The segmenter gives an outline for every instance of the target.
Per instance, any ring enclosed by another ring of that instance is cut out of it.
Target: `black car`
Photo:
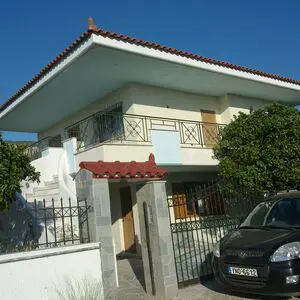
[[[300,295],[300,192],[289,192],[270,197],[256,206],[238,228],[224,237],[215,245],[213,259],[213,267],[215,276],[218,282],[235,291],[254,294],[280,296]]]

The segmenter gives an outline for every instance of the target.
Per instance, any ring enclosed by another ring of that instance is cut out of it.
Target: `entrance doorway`
[[[134,223],[133,213],[132,209],[132,205],[131,190],[129,186],[125,187],[120,188],[121,212],[122,211],[123,232],[124,240],[124,247],[126,252],[136,252],[135,234]]]

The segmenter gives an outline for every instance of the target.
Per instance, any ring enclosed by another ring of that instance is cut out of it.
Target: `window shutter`
[[[201,119],[203,123],[202,126],[203,144],[208,147],[211,147],[215,145],[217,141],[218,137],[218,129],[216,119],[216,114],[214,111],[210,111],[202,110],[201,113]]]

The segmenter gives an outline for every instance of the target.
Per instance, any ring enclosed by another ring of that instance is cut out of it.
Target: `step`
[[[43,201],[45,199],[47,201],[54,199],[55,201],[58,200],[60,201],[60,197],[61,198],[59,194],[45,195],[37,195],[33,194],[35,195],[28,195],[27,197],[27,201],[32,201],[36,200],[39,201]]]
[[[26,196],[32,197],[33,196],[39,198],[53,196],[53,197],[55,196],[59,196],[59,190],[51,190],[47,191],[36,191],[32,193],[29,194],[29,192]]]
[[[44,181],[44,185],[46,186],[55,184],[59,184],[59,177],[58,175],[54,175],[53,177],[52,175],[52,180],[48,180]]]
[[[49,188],[58,188],[59,186],[59,182],[51,181],[45,181],[44,184],[45,185],[40,188],[46,187]],[[37,188],[39,188],[38,186]]]
[[[59,186],[58,186],[54,188],[49,187],[45,186],[46,187],[37,187],[33,189],[33,194],[38,195],[44,194],[47,195],[55,194],[59,193]]]
[[[55,198],[60,199],[59,195],[58,191],[57,193],[45,194],[41,193],[40,192],[38,196],[36,193],[27,193],[26,195],[27,199],[29,196],[30,198],[34,197],[38,197],[39,199],[43,196],[48,197],[57,197]]]
[[[26,197],[27,202],[34,202],[36,200],[38,202],[45,200],[46,205],[52,205],[52,199],[54,199],[55,206],[56,205],[60,203],[60,198],[58,194],[48,195],[41,196],[37,196],[34,194],[27,194]]]

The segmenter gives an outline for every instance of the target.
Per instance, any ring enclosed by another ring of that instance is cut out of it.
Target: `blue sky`
[[[14,1],[1,1],[0,8],[0,34],[1,38],[0,57],[0,103],[2,103],[30,79],[57,54],[76,39],[87,27],[87,17],[92,16],[97,26],[105,29],[130,35],[135,37],[153,41],[206,56],[293,78],[300,79],[300,59],[299,18],[300,0],[253,0],[249,1],[233,0],[211,0],[207,1],[197,0],[190,1],[164,0],[101,1],[53,0],[49,1],[33,0],[16,0]],[[17,140],[33,138],[36,136],[17,133],[5,133],[4,138]]]

